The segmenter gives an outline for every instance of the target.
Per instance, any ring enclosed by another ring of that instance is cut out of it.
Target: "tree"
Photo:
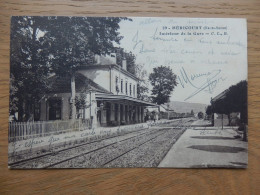
[[[139,80],[137,86],[137,98],[142,100],[149,101],[150,101],[148,94],[149,90],[148,89],[147,76],[148,78],[147,73],[148,72],[144,69],[144,65],[138,64],[136,64],[135,68],[136,76]]]
[[[72,114],[71,118],[75,118],[76,112],[75,103],[75,77],[74,75],[78,68],[78,67],[84,65],[82,64],[88,65],[91,58],[94,54],[102,55],[107,54],[112,52],[114,48],[113,43],[118,43],[123,38],[119,34],[118,30],[119,28],[119,22],[123,19],[127,18],[118,18],[102,17],[98,18],[86,17],[54,17],[55,22],[52,33],[54,33],[55,38],[53,47],[54,55],[54,62],[53,71],[58,75],[69,75],[71,78],[71,86]]]
[[[47,79],[51,72],[59,76],[71,76],[71,88],[72,114],[71,118],[75,118],[76,113],[75,100],[75,73],[80,65],[84,65],[93,64],[94,54],[107,54],[111,52],[113,48],[113,43],[119,43],[122,37],[118,32],[120,20],[128,18],[112,18],[106,17],[102,18],[84,17],[22,17],[12,17],[11,32],[11,76],[13,79],[11,84],[12,93],[11,98],[17,101],[10,101],[10,114],[18,110],[22,120],[28,120],[29,113],[25,113],[26,109],[32,112],[33,108],[27,109],[23,105],[30,105],[24,101],[29,102],[32,106],[42,98],[42,94],[49,88]]]
[[[212,124],[214,127],[214,117],[212,105],[208,105],[206,109],[207,118],[209,121],[210,119]]]
[[[201,110],[198,114],[198,118],[201,119],[205,118],[204,117],[203,111],[202,113]]]
[[[215,101],[211,103],[211,108],[212,112],[222,114],[226,114],[228,115],[233,112],[240,112],[241,114],[241,122],[248,124],[247,123],[247,81],[242,81],[232,86],[227,89],[224,97]]]
[[[161,66],[159,67],[153,68],[153,74],[152,72],[149,76],[149,81],[150,81],[152,86],[153,86],[152,92],[152,96],[151,96],[154,103],[158,103],[156,104],[160,105],[168,102],[171,94],[174,89],[175,86],[177,86],[176,76],[172,71],[170,68],[170,67]]]
[[[127,65],[127,71],[133,74],[134,75],[136,75],[136,64],[135,62],[136,58],[134,54],[131,53],[133,52],[128,52],[130,53],[125,53],[125,57]]]
[[[137,98],[143,100],[149,101],[148,91],[148,84],[146,80],[147,76],[147,73],[145,69],[144,70],[144,65],[138,64],[136,64],[136,59],[135,55],[132,52],[126,53],[123,48],[116,48],[116,60],[118,65],[122,66],[122,61],[125,60],[126,60],[127,67],[127,71],[131,73],[136,76],[139,80],[137,86]]]
[[[212,114],[213,113],[225,114],[228,115],[229,121],[229,125],[231,121],[230,116],[231,112],[238,112],[241,114],[240,117],[241,127],[244,131],[244,139],[247,139],[246,130],[246,129],[245,125],[248,124],[248,120],[247,99],[247,82],[248,81],[244,80],[228,88],[225,92],[224,96],[221,98],[213,102],[212,100],[211,105]],[[222,129],[223,127],[223,119],[222,121]]]
[[[10,114],[13,114],[18,111],[19,115],[18,116],[19,121],[28,120],[30,117],[33,110],[34,105],[41,99],[41,94],[48,89],[47,79],[49,71],[49,64],[48,62],[50,45],[48,39],[42,37],[47,37],[48,33],[48,26],[46,20],[49,18],[27,16],[27,17],[20,16],[18,17],[12,17],[11,24],[11,43],[10,48],[11,52],[10,61],[10,75],[11,79],[10,86]]]
[[[127,53],[129,52],[124,51],[124,49],[119,47],[120,48],[115,48],[116,52],[116,63],[121,66],[122,66],[122,65],[123,60],[126,60],[127,70],[127,71],[136,76],[136,65],[137,67],[136,62],[136,56],[131,52]]]
[[[86,115],[85,110],[85,109],[90,107],[91,105],[91,103],[87,101],[86,100],[86,94],[84,93],[80,93],[80,94],[75,96],[75,104],[77,111],[80,111],[82,108],[83,112],[83,119],[85,119],[85,113]]]
[[[212,113],[212,106],[210,105],[208,105],[206,109],[206,113],[207,115],[211,115]]]
[[[139,80],[138,84],[137,85],[137,98],[142,100],[149,101],[150,101],[150,99],[148,95],[147,96],[148,91],[149,91],[147,86],[146,85],[145,81],[143,80]]]
[[[241,122],[246,124],[248,123],[248,119],[247,100],[247,80],[246,82],[245,80],[240,82],[235,85],[231,86],[228,90],[225,100],[226,104],[230,105],[229,106],[229,113],[234,112],[240,112],[241,114]]]
[[[227,93],[226,101],[230,104],[230,108],[231,112],[240,112],[240,121],[241,123],[239,129],[243,131],[243,140],[246,141],[247,141],[247,129],[246,124],[248,124],[248,120],[247,93],[247,81],[245,80],[243,81],[242,81],[237,84],[230,87]]]
[[[195,111],[191,110],[190,115],[193,116],[194,116],[194,112]]]
[[[10,76],[10,102],[9,102],[10,104],[9,109],[10,115],[14,115],[18,110],[18,100],[19,102],[17,91],[18,93],[18,89],[14,82],[14,77],[12,73]]]

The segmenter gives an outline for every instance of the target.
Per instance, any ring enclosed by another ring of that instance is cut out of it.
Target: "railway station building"
[[[115,56],[96,56],[96,64],[81,66],[75,74],[75,86],[76,96],[75,100],[71,99],[71,78],[67,77],[59,77],[55,75],[49,78],[52,87],[43,97],[39,105],[35,110],[35,118],[42,121],[53,120],[71,120],[72,104],[76,103],[77,111],[76,117],[86,121],[91,121],[91,127],[106,126],[114,126],[140,123],[144,122],[145,114],[145,108],[148,106],[158,106],[154,104],[137,98],[137,86],[139,79],[134,75],[127,71],[126,60],[123,59],[122,66],[117,65]]]
[[[240,113],[238,112],[231,112],[230,114],[226,114],[214,112],[213,114],[212,112],[212,124],[215,126],[235,126],[239,123],[240,117]],[[228,91],[228,90],[229,89],[225,90],[213,98],[211,100],[211,105],[215,106],[216,102],[219,101],[226,101],[224,100]]]

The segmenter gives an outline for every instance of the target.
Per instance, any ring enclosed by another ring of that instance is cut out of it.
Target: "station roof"
[[[90,79],[80,73],[75,73],[75,83],[76,93],[84,92],[89,91],[94,91],[104,93],[111,93]],[[48,79],[50,83],[50,87],[48,91],[50,93],[70,93],[71,91],[71,77],[69,76],[62,76],[54,75]]]
[[[225,98],[227,93],[229,90],[227,89],[225,90],[213,98],[212,97],[211,102],[213,102],[213,103],[217,101],[217,100],[224,99]]]

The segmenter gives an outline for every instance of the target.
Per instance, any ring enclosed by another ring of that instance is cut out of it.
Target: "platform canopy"
[[[225,90],[219,94],[215,97],[211,99],[212,104],[213,103],[217,101],[225,98],[227,93],[228,93],[229,89]]]
[[[124,101],[130,101],[135,103],[140,104],[144,106],[157,106],[159,105],[149,102],[145,101],[135,98],[123,95],[117,95],[101,93],[97,93],[96,96],[96,100],[105,101],[119,101],[117,102]]]

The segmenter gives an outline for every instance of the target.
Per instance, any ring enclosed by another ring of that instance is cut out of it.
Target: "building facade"
[[[85,120],[91,121],[91,127],[106,126],[114,126],[139,123],[144,122],[145,113],[144,112],[145,107],[150,106],[155,106],[154,104],[137,99],[137,90],[138,78],[126,70],[126,62],[123,60],[123,66],[116,65],[115,60],[113,62],[113,57],[109,56],[108,60],[103,60],[106,58],[98,59],[97,64],[91,65],[81,66],[75,74],[75,86],[76,96],[75,100],[71,98],[71,79],[68,77],[58,77],[55,75],[50,78],[52,85],[51,89],[42,99],[39,108],[39,120],[66,120],[71,119],[72,106],[75,104],[77,108],[77,118],[81,118]]]

